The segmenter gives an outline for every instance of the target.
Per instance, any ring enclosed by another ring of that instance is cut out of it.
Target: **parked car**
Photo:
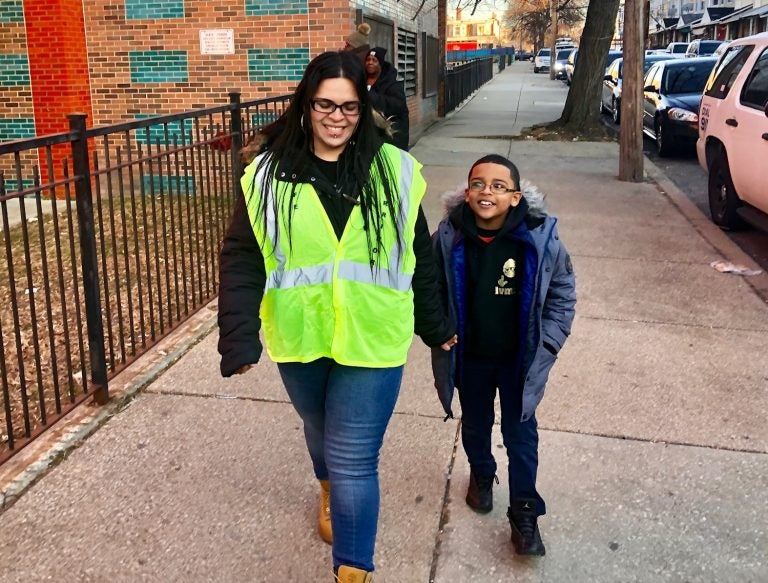
[[[615,124],[620,124],[620,109],[622,88],[623,68],[623,57],[614,61],[609,67],[604,77],[601,95],[600,111],[610,113]],[[650,54],[645,56],[643,64],[643,73],[645,74],[654,63],[664,60],[677,58],[673,55],[665,53],[663,54]]]
[[[569,85],[571,84],[575,67],[575,63],[577,58],[578,53],[578,49],[571,52],[566,62],[565,70],[566,72],[566,84]]]
[[[570,85],[572,81],[573,75],[578,57],[578,48],[570,54],[566,63],[566,84]],[[622,57],[622,52],[619,50],[610,50],[606,56],[604,69],[607,70],[611,63],[617,59]]]
[[[724,41],[717,47],[712,55],[714,57],[719,58],[725,51],[730,45],[730,41]]]
[[[549,71],[550,63],[550,48],[543,48],[539,50],[534,59],[534,73],[538,73],[544,71]]]
[[[523,50],[519,50],[521,51],[516,51],[515,56],[516,61],[532,61],[535,55],[531,52]]]
[[[565,68],[568,58],[573,51],[576,50],[575,47],[570,47],[563,49],[558,49],[557,52],[556,59],[554,67],[555,73],[555,78],[557,79],[566,80],[566,72]]]
[[[645,74],[643,85],[644,96],[643,103],[643,131],[655,140],[658,154],[663,157],[671,155],[679,145],[688,142],[692,144],[698,137],[698,111],[704,87],[717,59],[709,57],[686,59],[669,59],[654,63]]]
[[[679,55],[681,58],[686,51],[689,43],[685,42],[672,42],[668,44],[665,50],[667,53]]]
[[[687,47],[685,52],[684,57],[689,58],[708,56],[712,56],[716,50],[724,41],[710,40],[704,40],[698,39],[690,42]]]
[[[710,212],[714,223],[726,229],[739,228],[745,221],[768,232],[768,32],[732,41],[718,62],[706,85],[700,109],[699,136],[697,143],[697,155],[700,164],[708,174],[708,192]]]

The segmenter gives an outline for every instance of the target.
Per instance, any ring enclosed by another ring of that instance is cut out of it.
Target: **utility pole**
[[[558,0],[550,0],[551,31],[550,56],[550,66],[549,71],[551,80],[554,80],[556,76],[555,67],[557,53],[556,46],[558,34]]]
[[[643,98],[643,65],[644,55],[642,25],[645,0],[625,0],[623,32],[623,85],[620,106],[621,120],[619,142],[619,181],[639,182],[643,180],[643,136],[642,132]]]
[[[437,101],[438,117],[445,117],[446,113],[445,109],[445,81],[446,69],[447,13],[447,0],[438,0],[438,50],[439,54],[438,75],[438,84]]]

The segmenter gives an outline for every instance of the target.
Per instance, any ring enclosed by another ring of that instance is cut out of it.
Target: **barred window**
[[[398,80],[404,81],[405,92],[406,96],[415,95],[417,91],[417,52],[416,41],[417,37],[416,33],[401,29],[397,30],[397,58]]]

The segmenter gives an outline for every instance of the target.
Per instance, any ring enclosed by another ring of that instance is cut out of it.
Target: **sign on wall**
[[[234,38],[234,33],[233,29],[203,29],[199,31],[200,45],[200,52],[204,55],[223,55],[235,53]]]

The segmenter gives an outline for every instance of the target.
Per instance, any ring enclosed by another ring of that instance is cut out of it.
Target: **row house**
[[[768,0],[655,0],[651,6],[651,18],[649,24],[650,46],[662,48],[670,42],[689,42],[694,39],[730,40],[766,31],[768,23]]]
[[[459,51],[479,49],[492,49],[501,46],[502,40],[501,24],[495,12],[487,16],[481,15],[468,17],[464,15],[460,6],[456,11],[455,18],[447,18],[446,51]]]

